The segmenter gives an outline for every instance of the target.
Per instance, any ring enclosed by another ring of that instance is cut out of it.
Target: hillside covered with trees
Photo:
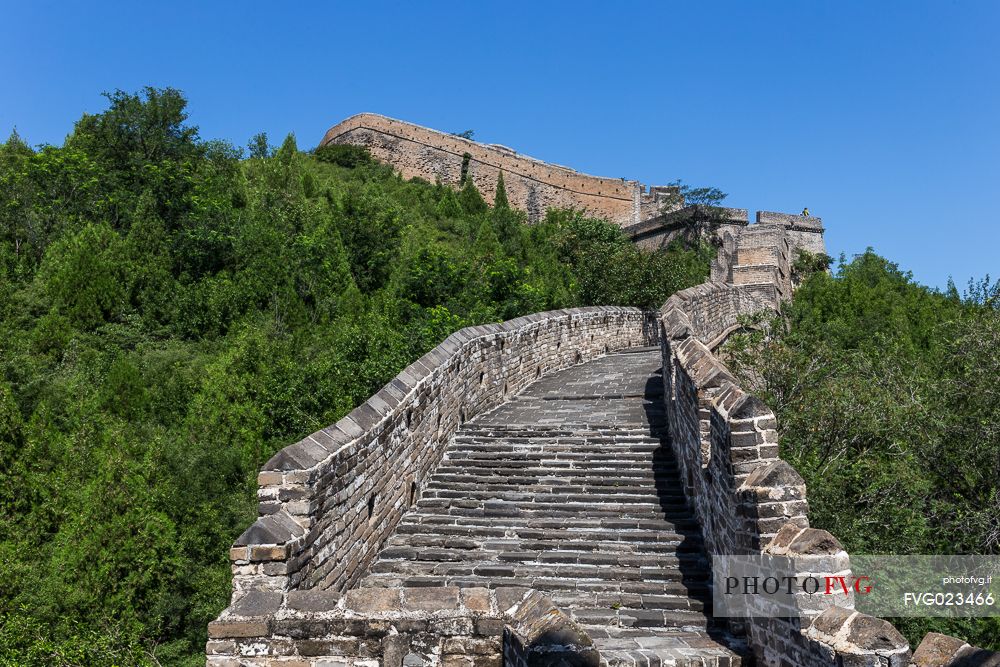
[[[345,414],[457,328],[558,308],[602,303],[656,307],[672,292],[704,280],[713,248],[679,247],[655,254],[641,253],[612,225],[562,210],[531,226],[499,196],[491,208],[470,183],[457,192],[442,185],[401,179],[361,150],[347,145],[303,153],[290,136],[276,149],[260,134],[244,149],[202,138],[186,118],[184,97],[173,89],[109,94],[107,110],[80,118],[62,146],[32,147],[15,134],[0,146],[0,665],[202,665],[206,625],[229,602],[228,546],[255,517],[256,471],[275,451]]]

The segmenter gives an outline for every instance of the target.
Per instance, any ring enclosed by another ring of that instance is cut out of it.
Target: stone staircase
[[[362,581],[360,587],[441,586],[475,587],[524,586],[542,591],[588,632],[606,665],[740,665],[740,659],[711,619],[710,574],[697,523],[685,504],[672,454],[663,439],[662,382],[658,349],[640,349],[612,355],[542,378],[513,400],[467,424],[455,437],[443,460]]]

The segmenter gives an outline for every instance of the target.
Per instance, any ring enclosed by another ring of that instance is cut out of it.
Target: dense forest
[[[732,337],[723,349],[729,366],[777,413],[782,456],[800,472],[807,483],[811,525],[828,530],[842,541],[848,552],[871,554],[1000,554],[1000,282],[977,281],[961,293],[952,284],[943,293],[914,283],[911,275],[870,250],[848,261],[842,258],[837,272],[813,271],[796,292],[793,302],[780,319],[751,321],[751,332]],[[979,646],[1000,649],[1000,617],[984,619],[892,619],[914,646],[931,630],[962,637]],[[799,269],[806,273],[817,264],[800,257]]]
[[[532,226],[507,206],[503,189],[489,206],[470,181],[457,191],[439,184],[403,180],[355,146],[302,152],[291,135],[275,148],[260,134],[244,149],[202,138],[186,118],[184,96],[172,89],[110,93],[105,111],[81,116],[62,146],[31,146],[15,133],[0,148],[0,665],[202,665],[206,626],[229,601],[228,547],[255,516],[256,471],[274,451],[342,416],[455,329],[550,309],[599,303],[657,307],[673,291],[703,281],[714,249],[697,245],[656,253],[641,253],[612,224],[557,210]]]

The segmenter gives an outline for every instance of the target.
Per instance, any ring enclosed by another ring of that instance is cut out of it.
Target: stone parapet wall
[[[913,667],[995,667],[1000,664],[1000,652],[994,652],[972,646],[962,640],[941,634],[932,632],[926,635],[914,653],[912,661]]]
[[[665,405],[670,438],[688,500],[700,523],[707,551],[713,556],[833,557],[837,573],[849,569],[849,559],[837,540],[825,531],[810,528],[805,484],[796,471],[779,456],[776,415],[762,402],[745,391],[711,350],[740,325],[741,317],[766,309],[777,310],[790,295],[787,261],[789,246],[784,226],[752,226],[743,231],[734,244],[720,248],[712,276],[725,275],[724,262],[732,261],[733,284],[710,282],[674,294],[660,310]],[[888,622],[853,611],[851,599],[798,595],[783,617],[753,615],[732,621],[731,628],[745,638],[759,665],[766,666],[861,665],[903,667],[909,663],[910,649],[904,638]]]
[[[525,211],[532,222],[541,219],[549,208],[574,208],[596,217],[605,218],[621,226],[635,224],[642,219],[643,212],[656,211],[669,194],[664,186],[647,189],[637,181],[586,175],[568,168],[543,162],[495,144],[484,144],[376,114],[362,113],[349,118],[329,129],[320,144],[352,144],[366,147],[375,158],[392,166],[405,178],[419,177],[432,182],[437,181],[456,187],[460,184],[465,154],[469,156],[466,166],[468,175],[487,200],[493,201],[499,173],[503,173],[508,198],[512,206]]]
[[[446,587],[358,588],[343,594],[325,590],[249,591],[209,625],[209,640],[206,647],[207,667],[398,667],[430,664],[451,667],[498,667],[502,665],[536,665],[539,656],[595,660],[596,652],[587,634],[545,596],[527,588],[501,587],[495,589]]]
[[[720,341],[719,338],[739,328],[743,316],[755,314],[763,310],[776,307],[774,300],[760,297],[758,293],[743,287],[721,282],[710,281],[694,287],[679,291],[670,297],[661,308],[660,313],[665,314],[675,311],[684,315],[686,324],[697,339],[712,348]]]

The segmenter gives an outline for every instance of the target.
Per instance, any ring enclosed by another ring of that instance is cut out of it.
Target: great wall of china
[[[657,313],[619,307],[595,307],[541,313],[455,332],[342,420],[278,452],[259,473],[259,518],[233,544],[233,601],[209,627],[208,667],[484,667],[544,665],[879,666],[997,664],[1000,658],[943,635],[929,634],[915,652],[889,622],[854,611],[850,596],[822,602],[801,593],[780,616],[719,619],[712,617],[709,570],[712,555],[779,555],[821,559],[834,573],[849,570],[849,558],[835,537],[809,525],[806,485],[794,469],[780,458],[774,412],[742,389],[714,352],[749,314],[778,310],[791,296],[790,262],[797,248],[823,251],[821,220],[763,212],[750,225],[746,210],[728,209],[710,225],[720,245],[708,282],[672,295]],[[601,179],[385,117],[363,114],[333,127],[323,141],[361,144],[404,175],[457,184],[463,165],[488,197],[502,169],[511,201],[536,219],[550,206],[573,207],[616,221],[642,246],[662,245],[697,209],[658,210],[664,191],[617,179]]]

